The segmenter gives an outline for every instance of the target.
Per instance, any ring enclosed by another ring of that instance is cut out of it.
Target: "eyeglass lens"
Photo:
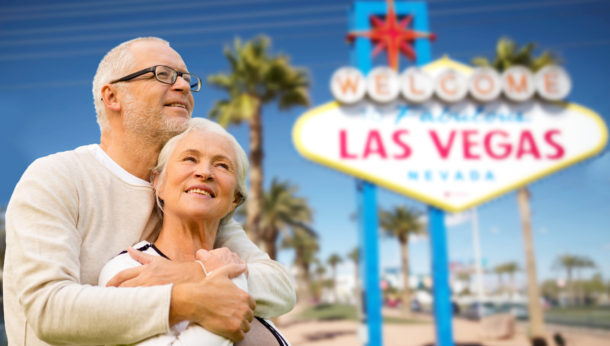
[[[155,75],[157,79],[161,82],[169,84],[173,84],[175,83],[179,73],[173,69],[169,67],[161,65],[158,65],[155,70]],[[200,83],[198,77],[188,73],[180,73],[182,78],[190,85],[191,90],[195,91],[199,91],[199,85]]]

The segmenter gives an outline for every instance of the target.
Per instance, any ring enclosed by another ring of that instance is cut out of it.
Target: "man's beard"
[[[176,117],[172,118],[167,117],[150,105],[145,105],[144,107],[138,106],[132,95],[127,95],[124,103],[123,122],[125,129],[141,138],[147,143],[151,145],[161,146],[165,144],[169,139],[182,132],[188,127],[188,119]]]

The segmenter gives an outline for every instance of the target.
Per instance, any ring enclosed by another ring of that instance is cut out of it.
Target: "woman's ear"
[[[239,205],[242,201],[243,197],[241,193],[237,192],[234,195],[234,199],[232,203],[232,209],[235,210]]]
[[[121,109],[121,104],[117,96],[116,90],[111,85],[105,84],[101,90],[102,100],[107,108],[116,112],[119,112]]]

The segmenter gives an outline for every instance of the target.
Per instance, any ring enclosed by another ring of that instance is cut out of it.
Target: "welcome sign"
[[[454,212],[467,209],[597,154],[605,147],[608,137],[605,123],[598,114],[582,106],[570,103],[545,101],[533,96],[534,80],[525,83],[523,93],[530,95],[521,103],[506,95],[487,102],[474,101],[474,95],[467,96],[458,78],[447,80],[447,76],[458,71],[467,80],[474,71],[471,67],[444,58],[425,66],[421,69],[433,79],[445,78],[444,91],[460,91],[461,97],[454,102],[448,102],[438,95],[418,103],[405,101],[396,91],[395,81],[379,79],[377,94],[384,88],[393,95],[393,100],[385,99],[385,103],[369,101],[365,98],[351,103],[331,102],[311,110],[299,118],[293,130],[293,140],[298,151],[308,159],[411,197],[444,210]],[[352,80],[354,90],[362,98],[367,81]],[[369,97],[380,100],[371,84],[368,80]]]

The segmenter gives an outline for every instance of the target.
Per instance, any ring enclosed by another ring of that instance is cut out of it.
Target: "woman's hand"
[[[223,336],[236,342],[242,340],[244,336],[250,329],[250,324],[254,317],[254,311],[256,304],[253,298],[234,284],[231,279],[241,275],[245,270],[245,266],[241,264],[228,264],[216,270],[204,279],[196,283],[184,283],[173,286],[170,310],[170,326],[180,321],[188,320],[196,323],[216,334]]]
[[[208,273],[209,273],[226,265],[233,264],[242,264],[246,265],[246,277],[248,273],[247,270],[247,266],[245,261],[241,260],[238,255],[225,247],[209,250],[201,249],[196,252],[196,259],[203,263]]]
[[[105,286],[126,287],[150,286],[174,283],[175,284],[185,282],[196,282],[200,280],[204,277],[202,270],[198,263],[194,262],[179,262],[171,261],[159,256],[150,255],[129,247],[128,252],[132,258],[142,264],[142,266],[127,269],[120,272],[109,281]]]

